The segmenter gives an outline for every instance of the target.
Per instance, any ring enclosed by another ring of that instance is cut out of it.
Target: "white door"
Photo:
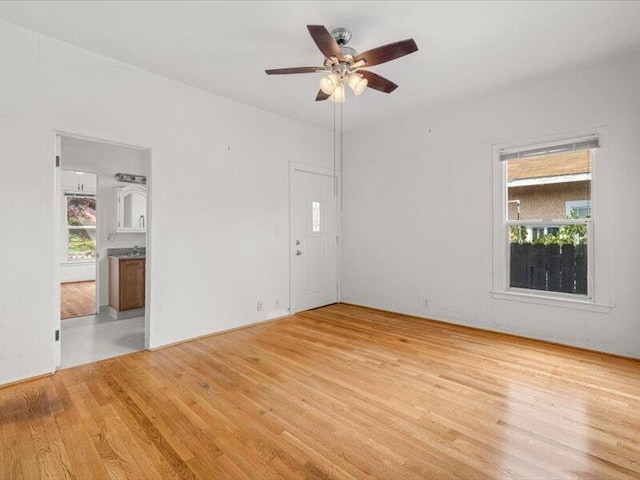
[[[308,168],[314,171],[307,171],[300,167],[291,167],[291,212],[292,216],[291,235],[291,309],[292,313],[311,309],[338,302],[338,275],[337,214],[337,197],[335,192],[333,172],[319,173],[319,169]]]

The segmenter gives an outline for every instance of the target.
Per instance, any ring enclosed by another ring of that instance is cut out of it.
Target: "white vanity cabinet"
[[[146,232],[147,218],[147,191],[145,186],[141,185],[128,185],[126,186],[117,188],[117,222],[116,231],[123,233],[142,233]]]

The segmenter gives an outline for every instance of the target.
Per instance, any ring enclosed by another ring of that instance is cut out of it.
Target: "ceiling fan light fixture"
[[[363,78],[363,76],[355,73],[351,73],[347,78],[347,82],[353,91],[356,96],[362,94],[367,87],[368,83],[367,79]]]
[[[344,102],[346,98],[345,91],[345,87],[341,82],[336,85],[334,90],[332,94],[330,95],[329,100],[330,100],[335,103],[342,103]]]
[[[386,63],[416,52],[418,48],[414,40],[410,38],[380,46],[361,53],[345,45],[350,41],[351,31],[343,27],[335,28],[331,33],[322,25],[307,25],[307,29],[311,37],[323,56],[323,67],[311,66],[281,68],[264,70],[267,75],[276,75],[327,72],[320,82],[320,90],[316,95],[316,102],[329,99],[336,103],[344,103],[346,96],[346,84],[350,87],[356,95],[362,94],[367,88],[390,94],[399,86],[380,75],[368,70],[357,73],[364,67],[370,67]]]
[[[322,92],[328,95],[332,95],[334,91],[339,82],[340,78],[336,73],[330,73],[320,79],[319,84],[320,88]]]

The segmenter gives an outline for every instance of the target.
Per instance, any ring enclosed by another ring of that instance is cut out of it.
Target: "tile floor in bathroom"
[[[144,349],[144,317],[116,320],[112,318],[105,311],[100,314],[63,320],[61,328],[61,362],[60,369],[76,366],[130,353]]]

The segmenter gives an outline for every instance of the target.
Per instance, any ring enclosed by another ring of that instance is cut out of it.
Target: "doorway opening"
[[[59,315],[54,318],[57,335],[54,363],[57,368],[67,368],[147,349],[149,319],[147,306],[148,272],[147,254],[150,201],[147,188],[150,169],[150,149],[142,148],[59,133],[56,137],[56,187],[59,201],[56,210],[61,230],[59,237],[59,274],[56,281],[59,291]]]
[[[61,170],[61,243],[62,247],[61,258],[61,320],[97,314],[99,305],[96,286],[98,226],[97,215],[97,174],[77,171]]]

